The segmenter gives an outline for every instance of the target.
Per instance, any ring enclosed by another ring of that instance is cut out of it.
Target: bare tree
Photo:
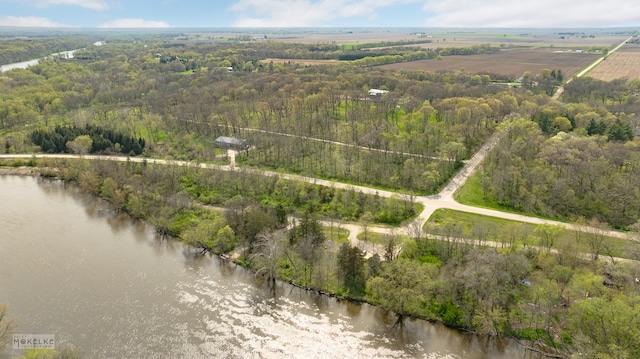
[[[254,247],[254,254],[250,255],[250,260],[261,258],[262,260],[261,266],[257,269],[257,274],[264,273],[271,282],[275,284],[277,265],[277,260],[281,252],[283,239],[281,232],[271,232],[267,230],[264,230],[258,234]]]
[[[4,304],[0,304],[0,353],[10,342],[10,337],[12,332],[16,325],[15,320],[9,319],[8,316],[8,306]]]
[[[605,242],[607,230],[609,229],[606,223],[601,223],[597,218],[593,218],[587,223],[590,227],[587,232],[586,239],[591,251],[593,260],[597,261],[600,253],[604,250],[607,245]]]

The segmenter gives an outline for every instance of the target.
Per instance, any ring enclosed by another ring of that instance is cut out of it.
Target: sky
[[[101,28],[152,28],[175,27],[179,28],[202,27],[414,27],[562,28],[599,27],[640,27],[640,0],[419,0],[0,0],[0,26]]]

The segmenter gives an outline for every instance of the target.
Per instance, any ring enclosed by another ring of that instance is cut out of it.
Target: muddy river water
[[[213,256],[200,256],[177,241],[157,239],[152,227],[112,211],[108,204],[59,181],[17,176],[0,176],[0,302],[10,305],[10,313],[18,322],[16,333],[55,334],[57,345],[73,345],[83,353],[83,358],[432,358],[538,358],[512,341],[481,338],[420,320],[407,320],[403,328],[394,328],[395,316],[385,311],[368,305],[356,304],[308,292],[280,282],[274,295],[260,278],[242,268]],[[10,347],[0,358],[19,357],[21,352]]]

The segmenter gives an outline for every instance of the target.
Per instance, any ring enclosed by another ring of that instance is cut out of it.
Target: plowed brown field
[[[630,80],[640,79],[640,45],[632,46],[625,45],[585,75],[599,80],[608,81],[623,78]]]
[[[446,56],[438,60],[424,60],[379,66],[384,69],[395,70],[416,70],[421,69],[425,71],[456,71],[462,69],[471,74],[482,73],[493,73],[508,76],[514,79],[522,75],[525,71],[529,71],[533,74],[538,74],[542,69],[562,70],[565,79],[594,61],[600,56],[593,54],[589,54],[570,52],[555,52],[548,50],[514,50],[491,54]]]

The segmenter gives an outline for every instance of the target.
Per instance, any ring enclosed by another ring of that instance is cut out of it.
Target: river
[[[3,72],[15,69],[25,69],[31,66],[35,66],[39,63],[40,59],[32,60],[21,62],[4,65],[0,66],[0,72]],[[70,51],[66,51],[50,55],[52,57],[73,58],[74,54],[76,50],[72,50]]]
[[[0,66],[0,73],[11,70],[16,69],[25,69],[31,66],[37,65],[41,59],[33,59],[33,60],[3,65]],[[57,53],[52,54],[46,57],[59,57],[63,58],[70,59],[74,57],[74,53],[79,50],[75,50],[65,51]],[[105,42],[99,41],[92,44],[95,46],[103,46]]]
[[[199,255],[177,241],[157,239],[151,227],[114,212],[108,204],[59,181],[30,177],[0,176],[0,303],[10,304],[10,314],[18,320],[16,333],[55,334],[57,345],[72,345],[80,349],[84,358],[384,358],[466,358],[471,359],[538,358],[511,341],[488,339],[466,334],[420,320],[407,320],[403,328],[394,328],[395,316],[385,311],[365,304],[356,304],[308,292],[280,282],[274,296],[262,280],[244,269],[215,256]],[[0,352],[1,359],[20,356],[20,350]]]

